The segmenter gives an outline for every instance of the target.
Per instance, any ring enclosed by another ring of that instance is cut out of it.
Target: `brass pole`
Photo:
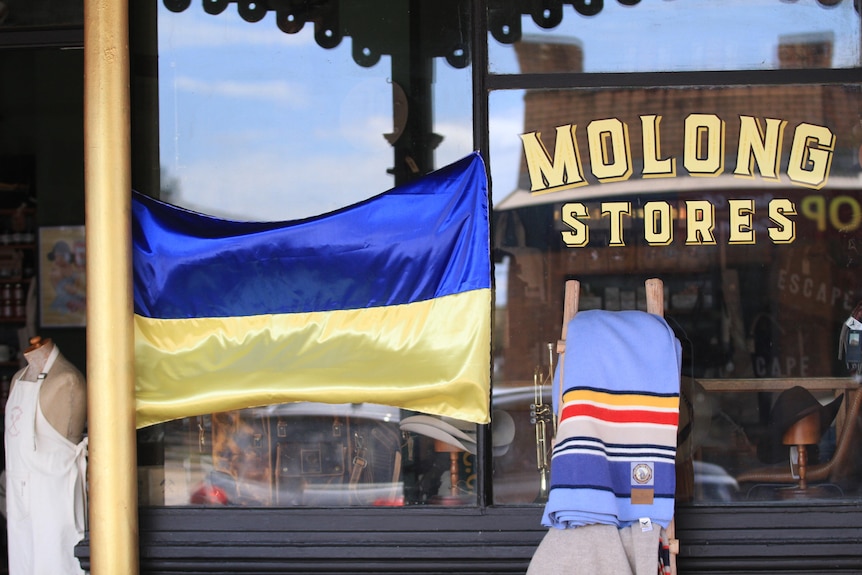
[[[131,230],[130,221],[131,183],[128,0],[84,0],[84,123],[87,278],[87,360],[89,439],[89,520],[92,575],[135,575],[139,572],[136,451],[131,272]]]

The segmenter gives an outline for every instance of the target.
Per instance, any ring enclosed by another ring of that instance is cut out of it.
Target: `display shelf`
[[[0,397],[8,390],[9,379],[20,369],[21,343],[19,339],[19,330],[27,323],[26,310],[27,297],[35,278],[38,246],[37,237],[38,224],[37,219],[37,211],[33,205],[33,191],[31,185],[20,185],[16,190],[1,194],[0,203],[0,345],[3,349],[0,364]]]

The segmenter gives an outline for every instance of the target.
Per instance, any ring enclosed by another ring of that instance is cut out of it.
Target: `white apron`
[[[59,352],[56,346],[50,354],[43,371],[34,382],[22,379],[27,370],[22,370],[14,384],[6,405],[5,422],[7,521],[9,568],[9,575],[78,575],[84,573],[74,555],[74,546],[83,539],[86,527],[86,492],[85,488],[87,439],[75,445],[51,426],[42,413],[39,403],[40,389]]]

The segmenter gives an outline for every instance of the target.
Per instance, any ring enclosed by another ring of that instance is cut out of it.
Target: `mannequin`
[[[86,422],[86,385],[84,377],[78,369],[59,354],[50,372],[51,377],[45,379],[40,390],[40,404],[43,414],[50,424],[74,444],[81,442]],[[23,352],[28,364],[21,375],[22,379],[33,382],[44,368],[52,351],[56,347],[50,338],[42,339],[39,335],[30,339],[30,347]],[[9,391],[14,385],[14,379]]]
[[[86,508],[85,478],[86,474],[86,382],[81,372],[62,355],[52,340],[36,336],[30,339],[30,346],[23,352],[28,364],[13,377],[6,409],[5,429],[7,489],[7,525],[10,575],[76,575],[84,573],[74,555],[74,546],[84,537]]]

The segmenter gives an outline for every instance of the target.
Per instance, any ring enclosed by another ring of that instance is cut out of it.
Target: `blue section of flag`
[[[269,223],[228,221],[196,213],[135,193],[132,202],[133,269],[135,313],[145,317],[166,319],[243,316],[341,310],[408,304],[473,290],[490,288],[490,262],[487,183],[484,164],[477,152],[422,178],[336,212],[303,220]]]

